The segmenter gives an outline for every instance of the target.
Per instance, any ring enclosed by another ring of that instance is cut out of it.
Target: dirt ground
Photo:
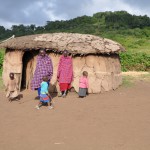
[[[114,91],[107,92],[102,94],[93,94],[83,99],[79,99],[76,93],[69,93],[67,98],[61,98],[55,97],[54,102],[55,108],[49,111],[45,105],[39,111],[34,108],[38,101],[34,99],[36,95],[36,92],[23,91],[23,98],[19,101],[7,102],[3,91],[0,92],[0,150],[71,150],[150,150],[150,82],[142,81],[142,80],[129,87],[125,87],[123,86]]]

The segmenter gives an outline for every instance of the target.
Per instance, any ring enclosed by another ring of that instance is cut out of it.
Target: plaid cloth
[[[59,63],[57,74],[57,77],[59,81],[59,83],[71,83],[73,79],[73,71],[72,58],[68,56],[67,57],[61,56]]]
[[[51,59],[48,55],[46,55],[43,57],[39,55],[37,58],[37,63],[33,78],[31,82],[31,89],[34,90],[40,87],[41,81],[42,83],[42,78],[45,76],[47,76],[49,80],[51,80],[53,73],[53,67]]]

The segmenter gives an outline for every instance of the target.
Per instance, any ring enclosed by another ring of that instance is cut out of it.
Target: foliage
[[[4,57],[4,53],[2,52],[0,52],[0,76],[2,73],[3,61]]]
[[[114,29],[117,33],[119,29],[120,34],[126,35],[130,33],[131,33],[131,35],[139,36],[143,35],[147,37],[150,35],[150,33],[149,35],[150,30],[144,28],[150,27],[150,18],[147,16],[138,16],[132,15],[125,11],[117,11],[113,12],[110,11],[106,12],[100,12],[95,14],[91,17],[92,16],[83,16],[68,20],[64,21],[63,20],[57,21],[59,20],[53,21],[47,21],[45,26],[37,26],[37,28],[34,24],[28,25],[26,26],[22,24],[18,25],[12,25],[11,29],[6,29],[2,26],[0,26],[0,40],[6,39],[14,34],[15,36],[32,35],[30,34],[44,33],[65,32],[72,32],[90,34],[100,35],[105,33],[107,32],[108,33],[114,31]],[[135,30],[130,30],[132,29],[137,29]],[[140,29],[144,29],[145,30],[140,30]]]
[[[122,53],[120,54],[121,62],[122,70],[125,71],[131,70],[134,71],[150,71],[150,55],[149,55],[145,53],[138,53],[128,52],[126,53]]]
[[[91,34],[111,39],[123,45],[127,51],[128,52],[120,54],[122,67],[123,71],[132,70],[145,70],[143,71],[149,70],[150,60],[150,18],[147,16],[140,16],[132,15],[125,11],[116,11],[114,12],[108,11],[104,12],[99,12],[95,14],[92,16],[83,16],[68,20],[64,21],[63,20],[57,21],[59,20],[53,21],[47,21],[45,25],[43,26],[35,26],[34,24],[28,25],[26,26],[22,24],[18,25],[13,25],[10,29],[6,29],[2,26],[0,26],[0,41],[8,38],[13,35],[18,36],[29,35],[33,34],[48,33],[63,32],[74,33]],[[3,58],[3,54],[0,54],[0,65],[2,64]]]

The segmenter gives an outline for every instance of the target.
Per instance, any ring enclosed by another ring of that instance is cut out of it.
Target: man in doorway
[[[53,73],[53,67],[51,59],[46,53],[47,52],[43,49],[42,48],[39,52],[39,54],[37,58],[37,62],[36,67],[33,78],[31,82],[31,89],[34,90],[38,90],[38,95],[37,99],[41,98],[40,97],[40,92],[41,90],[40,85],[42,81],[43,76],[44,77],[47,77],[48,79],[48,85],[52,77]]]

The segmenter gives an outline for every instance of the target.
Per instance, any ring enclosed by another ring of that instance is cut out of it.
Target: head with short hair
[[[46,53],[46,50],[45,49],[41,49],[39,52],[40,56],[44,57]]]
[[[48,77],[46,76],[45,76],[41,79],[46,82],[48,81]]]
[[[63,52],[64,57],[67,57],[68,56],[68,52],[69,51],[65,50]]]
[[[88,76],[88,72],[87,71],[83,71],[83,76],[87,77]]]
[[[10,78],[13,79],[14,79],[14,73],[11,72],[9,75]]]

